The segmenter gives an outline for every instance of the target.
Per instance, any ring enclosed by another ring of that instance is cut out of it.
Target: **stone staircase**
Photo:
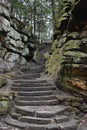
[[[41,65],[32,64],[30,68],[30,69],[28,69],[29,67],[27,66],[20,68],[20,72],[15,73],[14,77],[13,78],[13,84],[11,88],[12,92],[16,95],[15,96],[13,104],[13,107],[11,111],[9,116],[5,119],[5,123],[9,126],[12,126],[21,130],[76,130],[77,128],[78,120],[71,118],[70,117],[66,115],[67,107],[62,105],[59,105],[55,95],[56,88],[47,78],[43,78],[42,73],[43,75],[44,67],[45,66]]]

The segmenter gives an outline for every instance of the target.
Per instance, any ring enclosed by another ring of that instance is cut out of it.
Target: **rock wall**
[[[61,12],[60,17],[58,20],[57,26],[57,30],[55,34],[54,35],[55,40],[51,47],[50,54],[46,63],[46,72],[47,70],[49,74],[56,74],[58,86],[62,89],[70,91],[71,93],[76,95],[78,94],[86,99],[87,95],[87,13],[86,15],[87,9],[87,1],[85,0],[76,0],[70,1],[64,0],[64,6]]]
[[[10,69],[15,67],[14,66],[22,64],[25,64],[26,62],[26,60],[30,60],[33,56],[33,55],[35,48],[34,42],[32,41],[31,30],[32,32],[32,27],[31,27],[23,22],[20,21],[11,15],[7,7],[1,3],[0,4],[0,72],[3,71],[3,72],[6,71],[6,65],[8,70],[12,70]]]

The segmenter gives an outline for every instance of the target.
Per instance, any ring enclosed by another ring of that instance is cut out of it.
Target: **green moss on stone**
[[[72,105],[74,107],[78,107],[78,109],[81,105],[81,103],[77,102],[73,102]]]
[[[51,51],[55,51],[56,47],[57,49],[58,42],[59,41],[55,40],[52,45],[51,50]]]
[[[70,40],[65,43],[67,44],[64,44],[63,49],[64,51],[72,49],[79,49],[80,47],[78,46],[82,43],[81,42],[80,40]]]
[[[57,100],[61,102],[63,102],[65,99],[65,97],[61,96],[56,96]]]
[[[71,102],[66,101],[65,104],[67,106],[71,106]]]
[[[54,73],[58,74],[57,73],[61,68],[61,63],[62,59],[61,61],[62,57],[61,50],[58,48],[56,48],[54,52],[53,50],[52,56],[51,54],[50,56],[46,62],[46,69],[49,74],[56,74]]]
[[[0,88],[4,86],[7,82],[7,78],[3,76],[0,76]]]
[[[9,112],[10,102],[8,101],[0,101],[0,115],[5,114],[7,114]]]

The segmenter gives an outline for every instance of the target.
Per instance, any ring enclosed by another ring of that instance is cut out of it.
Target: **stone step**
[[[15,83],[11,84],[15,87],[18,87],[16,86],[21,87],[44,87],[48,86],[48,87],[53,85],[49,83],[37,83],[39,82],[34,83],[30,83],[26,82],[28,83]]]
[[[26,68],[22,68],[20,71],[20,72],[25,73],[40,73],[44,71],[44,68],[43,67],[39,67],[35,68],[36,67],[32,67],[28,69]]]
[[[46,96],[17,96],[16,99],[29,101],[29,100],[31,101],[38,100],[36,101],[41,100],[50,100],[55,99],[55,95],[50,95]]]
[[[58,124],[48,124],[44,125],[43,123],[43,125],[35,124],[31,124],[22,122],[11,118],[7,118],[5,121],[5,123],[11,126],[15,127],[25,130],[29,129],[27,130],[76,130],[77,129],[77,125],[78,123],[77,124],[78,121],[74,119],[74,120],[71,121]]]
[[[28,79],[35,78],[39,78],[40,77],[40,73],[37,74],[36,72],[35,74],[31,74],[21,75],[15,75],[14,74],[13,79]]]
[[[26,129],[31,130],[77,130],[77,124],[78,124],[76,120],[73,120],[71,121],[58,124],[48,124],[46,125],[42,124],[44,125],[34,124],[24,123],[17,120],[15,120],[11,118],[7,118],[5,121],[5,123],[11,126],[19,128],[25,130],[23,129],[28,130]]]
[[[29,130],[32,130],[33,127],[33,130],[56,130],[60,130],[60,127],[56,124],[50,124],[42,127],[40,126],[42,125],[31,125],[29,128]],[[39,128],[40,129],[38,129],[38,128]]]
[[[39,76],[32,76],[34,75],[30,76],[24,76],[20,75],[22,76],[14,76],[12,80],[14,81],[15,80],[19,80],[17,79],[22,80],[34,80],[41,77]]]
[[[39,91],[29,92],[19,91],[13,91],[16,93],[17,92],[17,95],[22,96],[45,96],[53,94],[53,91],[49,91],[51,90],[47,91]]]
[[[43,67],[45,65],[40,65],[32,62],[30,63],[30,62],[25,65],[23,65],[22,64],[21,69],[26,69],[27,66],[28,70],[30,68],[32,68],[36,66],[36,68],[39,67]]]
[[[40,84],[47,83],[47,80],[35,80],[37,79],[33,80],[27,80],[29,79],[25,80],[27,79],[17,79],[12,81],[14,81],[14,83],[19,83],[23,84],[21,83],[27,84],[25,83],[29,84],[33,84],[31,83],[35,84],[42,83]]]
[[[28,116],[22,116],[22,115],[15,112],[13,112],[10,114],[12,118],[20,121],[23,122],[37,124],[46,124],[51,123],[53,119],[51,118],[41,118]]]
[[[69,117],[64,115],[60,115],[62,116],[58,115],[60,116],[54,117],[55,122],[58,124],[60,123],[67,122],[69,121]]]
[[[54,125],[56,124],[52,124],[48,125],[50,124],[46,125],[46,130],[77,130],[77,120],[72,120],[74,121],[70,121],[58,124]],[[35,130],[36,130],[36,129],[35,128]]]
[[[44,65],[35,64],[31,64],[30,67],[30,69],[36,69],[34,68],[39,69],[45,68],[43,67],[46,65],[42,64]]]
[[[11,117],[17,120],[21,120],[19,121],[24,122],[36,124],[46,124],[51,123],[49,124],[54,123],[60,124],[58,123],[68,122],[69,121],[69,117],[68,116],[60,115],[56,117],[50,118],[42,118],[27,116],[22,116],[22,115],[15,112],[12,112],[11,115]]]
[[[44,68],[39,68],[37,69],[33,68],[29,68],[31,69],[26,73],[39,73],[44,72]]]
[[[43,100],[37,101],[28,101],[24,100],[26,101],[22,100],[24,101],[20,100],[15,101],[15,104],[21,106],[29,106],[27,105],[32,106],[36,106],[49,105],[57,105],[58,103],[59,102],[55,99],[53,100],[45,100],[41,101]]]
[[[47,124],[46,126],[46,130],[61,130],[60,126],[57,125],[59,124]]]
[[[27,106],[27,109],[26,106],[15,106],[15,112],[22,115],[27,116],[35,116],[35,110],[33,109],[30,108],[32,107]]]
[[[63,115],[64,109],[62,107],[59,111],[55,110],[57,111],[51,110],[47,109],[49,110],[40,110],[36,111],[36,117],[43,118],[53,118],[53,116],[55,120],[55,118],[59,113],[60,117],[62,113]]]
[[[64,113],[66,111],[67,107],[58,105],[54,105],[56,106],[15,106],[15,110],[17,114],[18,113],[24,116],[35,116],[41,118],[51,118],[57,116],[55,115],[60,115]]]
[[[25,116],[21,116],[20,121],[23,122],[29,123],[32,124],[40,124],[40,125],[44,124],[48,124],[52,122],[52,118],[43,118],[33,117]]]
[[[21,118],[22,115],[18,113],[17,113],[14,111],[13,110],[10,114],[10,115],[12,118],[17,120]]]
[[[24,74],[26,73],[22,73],[20,74],[19,72],[18,74],[14,74],[13,77],[19,77],[24,76],[28,77],[31,76],[40,76],[42,74],[40,73],[28,73]]]
[[[60,127],[56,124],[52,124],[42,125],[34,124],[24,123],[17,120],[15,120],[11,118],[8,118],[5,120],[6,124],[7,124],[11,126],[25,130],[60,130]]]
[[[6,118],[4,122],[8,125],[18,128],[24,130],[26,130],[29,125],[28,123],[24,123],[17,120],[13,119],[9,117],[10,118]]]
[[[78,122],[78,120],[74,119],[69,120],[71,121],[60,123],[59,125],[61,129],[62,130],[77,130]]]
[[[52,87],[48,86],[50,87],[20,87],[16,86],[18,87],[12,87],[10,88],[14,91],[40,91],[53,90],[56,88],[51,86]]]

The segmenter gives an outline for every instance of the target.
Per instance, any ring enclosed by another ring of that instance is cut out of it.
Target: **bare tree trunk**
[[[34,36],[36,33],[36,7],[35,2],[37,1],[34,0]]]
[[[51,0],[51,3],[52,13],[53,25],[53,34],[55,31],[56,26],[56,22],[55,9],[55,4],[54,0]]]

